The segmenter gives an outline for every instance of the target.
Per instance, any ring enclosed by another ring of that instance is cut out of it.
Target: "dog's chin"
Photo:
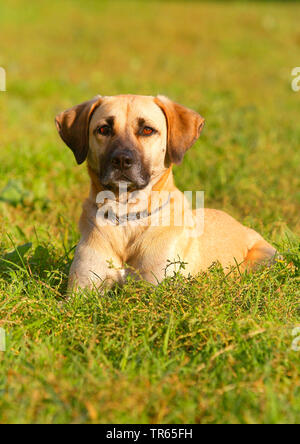
[[[122,192],[127,191],[131,192],[144,189],[149,183],[149,180],[144,180],[142,179],[137,181],[129,179],[130,178],[117,178],[119,179],[111,180],[107,180],[101,181],[101,184],[103,188],[114,192]]]

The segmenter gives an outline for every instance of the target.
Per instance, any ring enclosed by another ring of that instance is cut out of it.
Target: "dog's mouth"
[[[113,178],[109,177],[100,178],[100,182],[103,188],[115,192],[126,191],[130,191],[130,192],[143,189],[149,184],[149,178],[142,178],[134,179],[127,175],[123,173]]]
[[[144,163],[141,155],[135,151],[126,149],[120,150],[118,146],[117,149],[108,152],[106,158],[102,159],[100,165],[100,172],[99,179],[102,186],[106,189],[114,191],[118,191],[121,188],[127,188],[128,191],[140,190],[146,187],[150,181],[150,169]]]

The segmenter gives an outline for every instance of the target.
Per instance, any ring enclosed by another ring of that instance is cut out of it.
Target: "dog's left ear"
[[[169,159],[171,163],[180,164],[186,151],[192,146],[199,137],[204,126],[205,120],[198,113],[174,102],[164,96],[159,95],[154,99],[156,104],[161,108],[165,115],[167,123],[168,136],[167,145]]]
[[[57,115],[55,121],[57,129],[62,139],[73,152],[78,164],[82,164],[86,160],[89,148],[89,124],[94,111],[101,103],[101,96],[96,96],[91,100],[80,104]]]

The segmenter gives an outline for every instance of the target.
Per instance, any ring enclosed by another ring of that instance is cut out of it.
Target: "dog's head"
[[[119,186],[120,182],[126,182],[129,189],[141,189],[147,186],[150,180],[160,174],[172,163],[180,164],[185,153],[193,144],[197,140],[204,125],[204,120],[199,114],[176,103],[163,96],[154,97],[147,96],[122,95],[107,97],[97,96],[89,102],[85,102],[59,114],[56,118],[56,125],[62,139],[72,150],[78,163],[82,163],[87,159],[89,167],[97,174],[102,187],[109,189],[113,189]]]

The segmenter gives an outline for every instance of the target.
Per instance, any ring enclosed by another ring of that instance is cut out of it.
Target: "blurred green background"
[[[66,0],[38,1],[11,0],[0,4],[0,64],[7,72],[7,92],[0,92],[0,255],[3,260],[0,269],[0,326],[8,330],[9,351],[0,355],[0,422],[95,422],[99,421],[158,422],[299,422],[299,354],[287,354],[292,340],[286,329],[299,324],[300,142],[299,106],[300,94],[291,89],[291,70],[300,64],[300,5],[296,2],[183,2]],[[151,291],[131,282],[115,299],[110,297],[61,305],[73,248],[79,237],[77,224],[82,202],[89,185],[85,166],[78,167],[71,152],[58,137],[54,123],[54,116],[62,110],[99,94],[110,95],[122,93],[163,94],[201,113],[206,119],[206,127],[201,138],[187,154],[183,164],[175,169],[176,182],[182,190],[205,190],[206,206],[223,209],[260,232],[294,260],[296,273],[283,269],[228,284],[219,270],[194,282],[175,281]],[[285,247],[287,238],[294,246]]]

